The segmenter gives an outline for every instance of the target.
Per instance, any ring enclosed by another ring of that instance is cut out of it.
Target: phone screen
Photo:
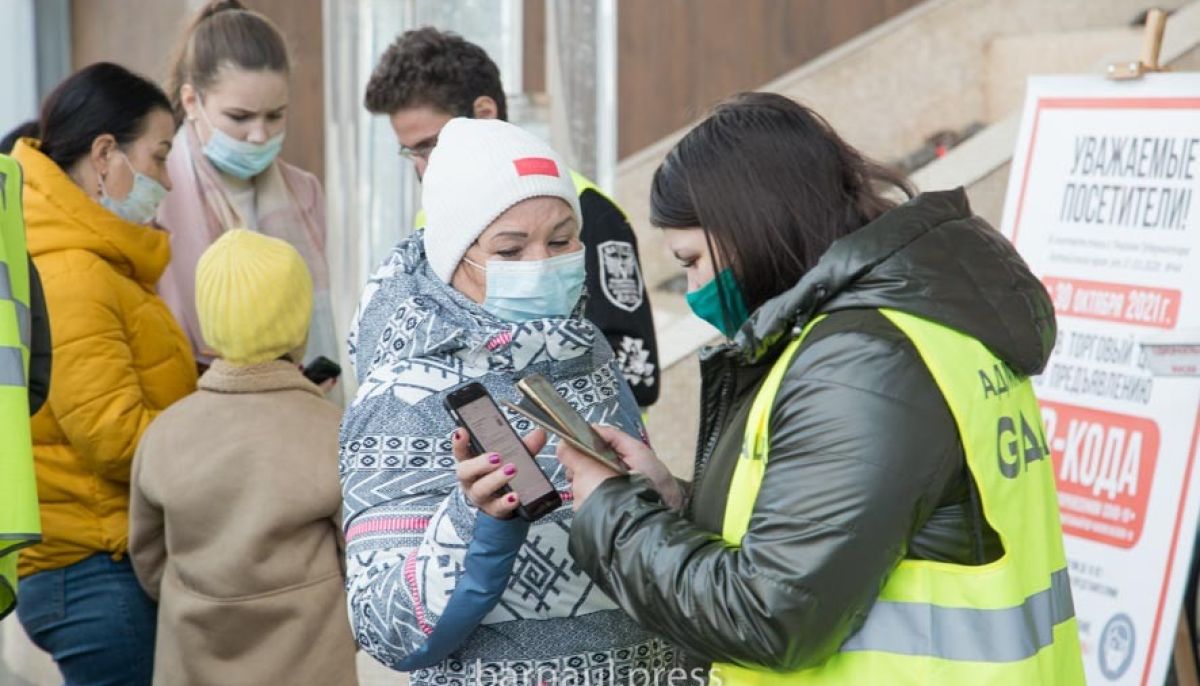
[[[517,468],[517,474],[510,482],[510,486],[518,495],[523,504],[533,503],[547,494],[553,487],[529,454],[524,445],[489,396],[484,395],[457,407],[459,417],[483,450],[500,454],[507,463],[513,463]]]

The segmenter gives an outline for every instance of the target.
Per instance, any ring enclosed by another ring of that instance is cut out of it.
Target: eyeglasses
[[[418,158],[428,161],[430,155],[437,144],[438,140],[436,136],[422,142],[411,148],[407,146],[401,145],[399,151],[400,155],[412,161]]]

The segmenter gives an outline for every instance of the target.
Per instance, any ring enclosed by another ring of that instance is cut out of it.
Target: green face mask
[[[696,315],[716,327],[728,338],[732,338],[748,318],[749,314],[742,293],[731,268],[726,267],[717,276],[701,287],[686,294],[686,300],[689,306]]]

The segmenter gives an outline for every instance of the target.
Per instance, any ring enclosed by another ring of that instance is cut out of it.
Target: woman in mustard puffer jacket
[[[175,131],[168,99],[156,85],[116,65],[99,62],[67,78],[44,103],[40,126],[41,140],[21,139],[12,155],[24,166],[24,200],[29,249],[43,280],[53,339],[53,384],[46,404],[33,420],[33,436],[44,541],[22,552],[17,613],[30,638],[54,657],[68,684],[150,684],[156,608],[139,587],[127,557],[130,464],[143,431],[160,412],[195,389],[196,368],[187,339],[154,289],[171,256],[167,233],[148,225],[170,184],[164,163]]]

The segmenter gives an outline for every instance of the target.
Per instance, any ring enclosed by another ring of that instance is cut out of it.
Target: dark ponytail
[[[101,135],[111,134],[120,146],[125,146],[138,138],[144,131],[148,115],[156,109],[171,113],[170,104],[165,94],[155,83],[116,64],[101,61],[84,68],[64,80],[44,101],[40,117],[41,151],[65,171],[70,169],[78,160],[90,154],[93,142]]]
[[[259,71],[263,70],[288,74],[291,69],[287,46],[282,34],[270,20],[258,12],[250,11],[239,0],[212,0],[199,12],[184,33],[174,51],[167,81],[167,91],[177,121],[181,121],[184,115],[181,100],[181,89],[185,82],[202,91],[212,84],[221,68],[227,64],[247,71]]]

